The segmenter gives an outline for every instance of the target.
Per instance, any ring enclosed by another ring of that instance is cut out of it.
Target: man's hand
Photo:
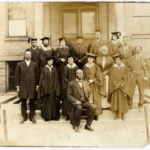
[[[38,90],[39,86],[36,86],[36,92],[38,92]]]
[[[20,87],[18,86],[16,86],[17,90],[18,93],[20,89]]]
[[[79,101],[76,101],[77,106],[78,105],[83,104]]]

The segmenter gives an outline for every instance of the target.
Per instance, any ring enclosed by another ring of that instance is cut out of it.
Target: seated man
[[[69,81],[67,92],[67,98],[70,103],[71,103],[70,119],[72,126],[73,124],[73,130],[74,128],[75,132],[79,132],[80,118],[82,110],[82,108],[87,108],[89,113],[88,114],[87,123],[86,121],[85,129],[88,130],[93,131],[92,127],[91,126],[93,120],[95,115],[96,115],[96,106],[93,104],[91,103],[93,102],[92,98],[92,94],[89,86],[87,82],[83,80],[83,71],[80,69],[79,68],[76,72],[76,79],[70,82]]]

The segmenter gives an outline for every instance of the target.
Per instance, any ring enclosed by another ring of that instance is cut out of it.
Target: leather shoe
[[[31,119],[31,120],[33,124],[36,124],[37,122],[34,117]]]
[[[86,124],[85,127],[85,129],[90,131],[94,131],[94,129],[90,126]]]
[[[75,132],[79,132],[79,127],[77,125],[75,128]]]
[[[20,124],[23,124],[26,120],[27,122],[27,118],[23,118],[20,122]]]

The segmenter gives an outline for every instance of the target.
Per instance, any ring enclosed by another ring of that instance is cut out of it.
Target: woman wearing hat
[[[118,49],[122,46],[122,42],[120,40],[121,32],[112,32],[111,35],[112,33],[111,44],[111,50],[110,54],[111,56],[114,55],[120,51]]]
[[[65,96],[65,92],[63,90],[63,79],[64,69],[67,63],[67,58],[70,54],[71,56],[71,51],[67,45],[66,47],[66,42],[65,38],[59,38],[59,46],[55,51],[56,67],[58,72],[59,78],[61,92],[60,97],[61,101],[62,99],[62,103],[63,103]]]
[[[84,75],[84,79],[88,82],[90,87],[92,91],[93,97],[93,102],[97,107],[97,113],[96,120],[98,119],[98,115],[100,115],[102,111],[101,106],[101,96],[99,90],[101,89],[102,83],[102,75],[96,64],[95,65],[94,61],[96,57],[96,55],[92,53],[87,53],[87,62],[84,66],[83,69]]]
[[[44,121],[53,120],[59,120],[60,114],[60,106],[58,98],[60,93],[60,88],[59,84],[58,75],[56,68],[53,65],[53,57],[51,57],[47,59],[47,63],[43,68],[41,72],[40,83],[39,83],[38,100],[39,98],[42,104],[41,112],[41,116],[46,120]]]
[[[52,55],[53,57],[54,51],[50,44],[50,38],[48,37],[43,37],[42,39],[41,37],[42,43],[42,48],[41,46],[42,51],[40,56],[41,58],[41,64],[43,68],[46,64],[47,62],[47,60],[46,59],[51,57]]]
[[[128,113],[128,106],[130,99],[130,95],[127,86],[126,87],[127,81],[127,69],[123,62],[122,62],[120,58],[120,54],[116,54],[112,57],[114,57],[115,63],[112,67],[110,71],[109,88],[108,97],[108,101],[109,101],[111,105],[111,109],[114,114],[115,114],[114,119],[118,119],[120,116],[123,121],[124,119],[124,115],[127,111]]]
[[[100,47],[99,50],[99,51],[101,55],[99,55],[96,59],[96,64],[97,64],[99,69],[102,73],[103,84],[100,90],[101,96],[102,109],[103,108],[109,108],[110,106],[111,105],[107,102],[108,88],[108,83],[109,73],[110,69],[114,63],[114,61],[111,56],[108,55],[108,46],[106,45],[104,45]]]

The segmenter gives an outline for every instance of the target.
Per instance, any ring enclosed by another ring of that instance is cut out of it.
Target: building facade
[[[29,37],[33,36],[38,38],[38,44],[41,44],[40,38],[44,36],[50,36],[52,40],[52,45],[55,49],[58,45],[58,39],[63,36],[74,43],[76,36],[82,35],[84,38],[87,45],[94,37],[94,33],[97,28],[101,29],[103,37],[109,40],[111,35],[110,33],[114,31],[120,31],[123,35],[127,35],[130,37],[132,45],[141,45],[143,48],[143,54],[150,58],[150,27],[150,3],[94,3],[96,2],[90,3],[86,2],[70,3],[65,2],[63,3],[56,3],[52,2],[46,3],[39,3],[19,2],[14,3],[0,3],[0,13],[1,17],[0,26],[0,91],[1,93],[15,90],[15,82],[14,75],[16,64],[23,59],[23,55],[26,48],[30,46],[27,41]]]

